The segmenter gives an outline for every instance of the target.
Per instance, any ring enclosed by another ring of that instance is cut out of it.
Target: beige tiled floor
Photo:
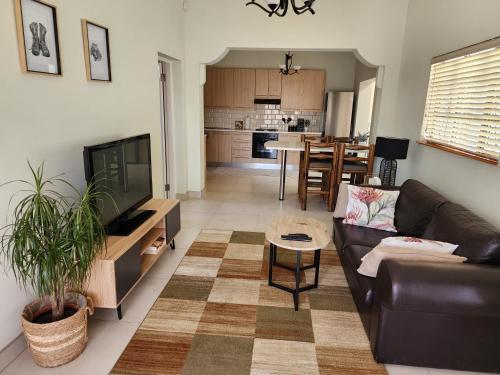
[[[123,319],[119,322],[114,311],[99,310],[90,318],[88,347],[82,355],[70,364],[54,369],[39,369],[33,362],[27,349],[4,370],[3,374],[107,374],[111,369],[137,328],[172,275],[191,244],[202,228],[255,231],[265,231],[274,217],[300,211],[297,199],[296,177],[287,178],[287,193],[285,202],[278,201],[278,178],[276,173],[264,173],[260,177],[256,171],[247,172],[236,169],[233,174],[227,168],[223,171],[210,171],[207,178],[207,190],[204,198],[186,201],[181,203],[182,221],[182,230],[176,238],[177,249],[166,253],[140,284],[123,303]],[[387,366],[390,375],[435,375],[458,374],[469,375],[474,373],[467,373],[400,366]],[[327,212],[322,201],[316,197],[312,197],[306,214],[322,220],[331,228],[331,213]]]

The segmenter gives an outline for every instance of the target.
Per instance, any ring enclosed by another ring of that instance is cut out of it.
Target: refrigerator
[[[353,115],[354,96],[354,92],[349,92],[345,91],[339,92],[330,91],[326,93],[325,104],[325,111],[323,114],[324,118],[323,123],[323,133],[325,136],[344,137],[350,137],[351,135],[353,123],[352,119]]]

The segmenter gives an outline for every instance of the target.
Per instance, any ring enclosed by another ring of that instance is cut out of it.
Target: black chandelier
[[[290,53],[292,52],[289,52],[285,54],[285,64],[281,65],[280,66],[280,72],[284,75],[292,75],[298,72],[301,68],[301,66],[295,65],[293,65],[293,54]]]
[[[257,2],[257,0],[252,0],[246,4],[246,6],[251,5],[257,6],[266,12],[270,17],[275,14],[280,17],[284,17],[287,13],[289,6],[290,1],[292,8],[296,14],[300,15],[306,12],[311,12],[309,13],[316,14],[312,6],[315,0],[303,0],[303,6],[296,6],[296,0],[266,0],[268,9],[264,6]]]

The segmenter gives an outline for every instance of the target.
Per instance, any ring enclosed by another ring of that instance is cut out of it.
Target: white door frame
[[[164,193],[165,198],[175,199],[176,195],[176,183],[174,141],[175,137],[174,120],[173,89],[173,80],[172,61],[165,57],[158,55],[159,85],[160,107],[161,142],[162,148],[162,169]],[[162,81],[160,65],[162,63],[166,80]],[[168,184],[170,188],[167,192],[166,185]]]

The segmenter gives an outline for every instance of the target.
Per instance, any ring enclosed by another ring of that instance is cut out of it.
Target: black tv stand
[[[157,212],[154,210],[135,210],[130,214],[121,218],[110,224],[107,228],[107,234],[111,236],[128,236],[136,229]]]

